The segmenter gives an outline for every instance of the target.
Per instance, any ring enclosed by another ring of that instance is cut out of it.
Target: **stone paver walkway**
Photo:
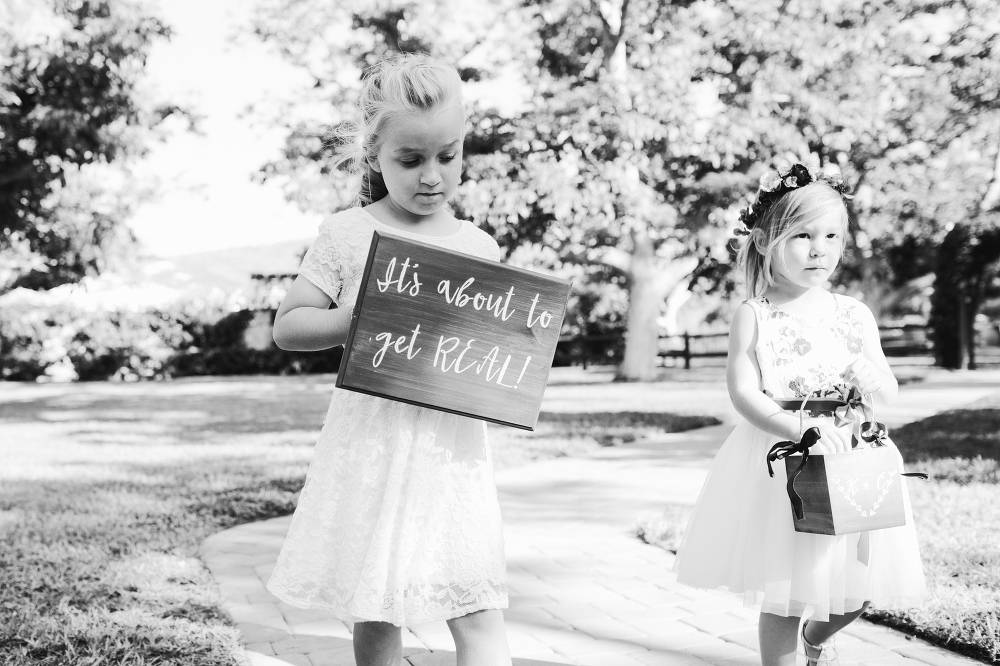
[[[505,525],[511,606],[504,614],[515,665],[570,664],[601,666],[749,666],[757,664],[756,613],[728,594],[695,590],[678,585],[670,570],[674,555],[635,539],[633,530],[637,514],[673,503],[694,503],[711,459],[732,426],[723,425],[599,451],[587,457],[556,459],[498,473],[497,482]],[[353,666],[350,628],[327,612],[300,610],[277,601],[264,587],[291,519],[286,517],[237,527],[209,537],[203,544],[201,556],[215,576],[227,610],[241,630],[254,666]],[[947,666],[977,663],[890,630],[860,620],[843,632],[837,641],[843,666]],[[1000,372],[940,374],[927,383],[904,386],[897,404],[879,417],[892,426],[967,403],[1000,390]],[[444,622],[404,630],[405,656],[412,666],[454,665],[454,645]],[[549,386],[545,403],[558,403],[580,387]]]

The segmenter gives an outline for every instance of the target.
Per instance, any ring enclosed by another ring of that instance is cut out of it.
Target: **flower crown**
[[[789,192],[814,182],[824,182],[839,193],[845,202],[852,198],[847,192],[847,186],[840,177],[831,175],[809,168],[802,164],[796,163],[790,167],[784,166],[775,171],[767,171],[760,178],[759,188],[755,201],[748,207],[740,211],[740,221],[745,227],[734,232],[739,235],[749,235],[767,211],[782,197]]]

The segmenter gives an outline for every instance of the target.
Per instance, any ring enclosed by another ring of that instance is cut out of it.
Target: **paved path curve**
[[[599,451],[590,456],[557,459],[497,473],[497,483],[504,517],[512,607],[504,613],[515,665],[572,664],[600,666],[750,666],[758,664],[755,611],[743,608],[733,596],[678,586],[670,570],[674,555],[636,539],[632,530],[639,512],[661,510],[666,503],[694,503],[710,460],[732,426],[723,425]],[[242,631],[253,666],[354,666],[350,628],[327,612],[300,610],[277,601],[264,587],[291,519],[286,517],[236,527],[209,537],[202,545],[201,556],[216,578],[226,609]],[[862,621],[850,626],[837,640],[843,666],[947,666],[977,663],[897,632]],[[939,375],[926,383],[904,386],[897,404],[880,417],[892,426],[967,403],[1000,390],[1000,372]],[[403,632],[406,657],[411,666],[454,665],[454,645],[444,622],[413,627]],[[563,400],[575,389],[551,385],[546,396],[547,407]]]

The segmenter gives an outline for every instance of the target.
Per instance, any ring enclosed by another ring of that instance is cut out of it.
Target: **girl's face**
[[[830,279],[842,256],[843,238],[843,212],[836,210],[835,209],[797,227],[785,241],[783,250],[771,265],[776,285],[794,286],[806,289],[823,285]]]
[[[462,106],[455,104],[395,118],[389,121],[372,167],[382,174],[393,209],[405,219],[415,222],[437,213],[455,193],[461,177],[465,118]]]

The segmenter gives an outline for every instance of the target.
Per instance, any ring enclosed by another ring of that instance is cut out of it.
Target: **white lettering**
[[[444,336],[439,336],[439,341],[435,355],[433,367],[438,367],[438,359],[442,358],[441,370],[446,373],[455,362],[448,363],[447,355],[456,349],[460,343],[460,339],[456,337],[445,338]],[[450,343],[451,346],[444,350],[444,345]]]
[[[510,308],[510,301],[514,294],[514,288],[510,287],[505,296],[488,294],[477,292],[473,295],[465,293],[475,283],[475,278],[469,278],[452,294],[450,280],[441,280],[437,286],[437,293],[443,295],[448,303],[460,308],[465,306],[471,302],[474,309],[478,311],[485,309],[493,312],[494,316],[506,321],[514,314],[515,310]]]
[[[551,322],[552,316],[548,311],[543,310],[538,317],[533,317],[540,295],[541,294],[536,294],[532,300],[527,319],[527,327],[532,328],[538,322],[543,328],[547,328]]]
[[[395,337],[389,332],[384,332],[377,335],[375,339],[382,343],[382,347],[376,353],[373,358],[372,363],[373,367],[379,367],[383,360],[386,353],[390,347],[398,354],[405,353],[408,360],[412,360],[421,350],[421,348],[414,348],[420,329],[419,323],[412,331],[408,341],[406,336],[402,335]]]
[[[386,351],[392,342],[392,333],[384,332],[376,335],[376,340],[384,343],[381,349],[374,355],[372,363],[373,367],[379,367],[384,357]]]
[[[408,256],[401,265],[401,270],[398,278],[395,277],[396,263],[396,257],[393,257],[387,264],[384,280],[377,280],[377,286],[380,292],[385,293],[391,286],[396,285],[397,293],[401,293],[408,292],[410,296],[417,296],[421,285],[417,273],[413,270],[412,277],[412,281],[406,281],[406,274],[408,269],[410,269],[410,259]],[[414,263],[412,268],[417,268],[419,264]]]

